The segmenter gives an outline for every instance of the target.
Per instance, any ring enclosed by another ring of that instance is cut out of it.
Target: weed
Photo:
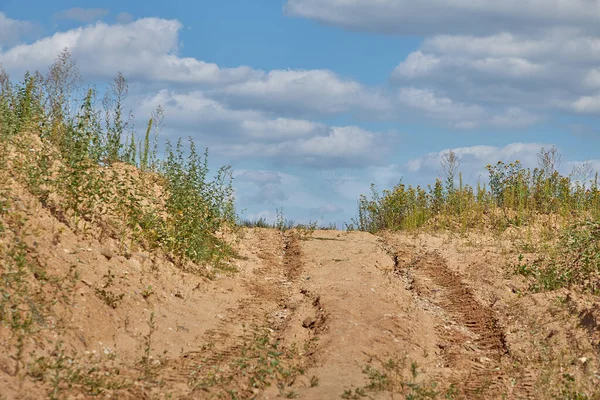
[[[358,215],[350,225],[364,231],[374,232],[384,229],[413,229],[425,226],[462,231],[471,228],[489,228],[503,230],[510,226],[521,226],[532,223],[541,215],[558,215],[566,219],[575,216],[600,216],[600,195],[598,175],[586,170],[584,181],[561,175],[554,169],[559,157],[556,148],[539,152],[540,167],[532,170],[523,167],[518,160],[508,164],[501,162],[486,166],[489,176],[488,185],[478,183],[476,188],[462,183],[462,175],[458,170],[460,163],[457,155],[451,152],[442,156],[442,165],[446,178],[445,183],[439,179],[427,188],[408,186],[400,182],[390,190],[379,191],[372,185],[370,198],[362,194],[358,201]]]
[[[576,222],[564,228],[554,249],[545,256],[540,258],[529,264],[523,262],[523,256],[519,255],[519,261],[515,267],[516,273],[533,279],[529,289],[536,292],[568,287],[595,294],[600,294],[600,222],[588,219],[581,222]]]
[[[256,329],[247,336],[237,358],[230,359],[223,354],[221,363],[209,369],[200,364],[197,372],[195,387],[207,390],[214,389],[218,393],[224,394],[231,390],[235,390],[240,399],[250,395],[256,390],[260,390],[275,384],[279,389],[282,396],[289,398],[296,398],[296,393],[285,390],[297,375],[304,373],[293,361],[297,356],[295,348],[282,348],[279,342],[271,338],[270,332]]]
[[[150,296],[154,294],[154,292],[152,288],[152,286],[147,286],[147,288],[142,291],[142,297],[146,300],[150,298]]]
[[[420,373],[416,362],[411,363],[409,369],[410,375],[407,377],[404,372],[406,368],[406,358],[393,357],[385,361],[370,359],[363,369],[363,373],[367,376],[368,382],[363,388],[351,389],[345,390],[341,397],[345,399],[359,399],[363,397],[368,397],[367,392],[386,392],[392,395],[397,394],[403,394],[407,400],[434,399],[440,394],[434,381],[424,382],[418,378]],[[456,389],[453,385],[445,392],[445,398],[449,399],[454,398]],[[379,364],[380,368],[375,367],[374,362]]]
[[[96,396],[129,386],[125,379],[120,377],[120,369],[106,366],[106,360],[90,358],[86,360],[77,359],[76,354],[69,355],[62,342],[57,341],[50,355],[38,357],[29,365],[28,375],[35,380],[50,382],[49,398],[54,399],[64,398],[67,393],[75,393],[80,392],[88,396]]]
[[[125,108],[128,85],[126,78],[119,73],[103,94],[92,88],[82,88],[77,65],[66,49],[59,55],[47,74],[26,73],[21,83],[13,83],[0,65],[0,262],[0,326],[7,329],[6,350],[12,360],[7,367],[9,373],[38,381],[51,388],[50,398],[76,397],[80,391],[87,395],[96,395],[121,385],[110,378],[115,372],[102,364],[86,370],[89,363],[57,342],[51,353],[30,351],[29,344],[46,342],[45,332],[61,337],[64,315],[56,315],[55,304],[73,302],[74,289],[79,280],[75,263],[66,275],[55,276],[28,244],[35,232],[29,232],[27,217],[13,206],[14,186],[28,190],[37,201],[34,206],[43,208],[63,224],[55,231],[50,243],[59,245],[63,232],[71,231],[81,236],[102,241],[111,238],[117,241],[119,255],[129,256],[138,249],[160,250],[174,261],[177,266],[210,276],[214,270],[232,271],[227,261],[234,251],[217,235],[235,225],[234,204],[230,167],[225,166],[213,173],[208,168],[207,151],[198,155],[194,142],[178,142],[176,147],[167,146],[162,160],[158,160],[158,136],[163,128],[164,110],[159,106],[150,116],[141,141],[137,135],[134,115]],[[114,290],[115,275],[109,270],[95,289],[95,295],[111,308],[118,308],[125,295]],[[152,314],[149,333],[144,339],[142,377],[152,376],[150,354],[155,323]],[[148,286],[141,294],[147,301],[155,292]]]
[[[95,291],[96,295],[106,303],[110,308],[116,309],[124,297],[124,293],[118,294],[118,295],[107,289],[112,286],[114,281],[115,275],[109,270],[107,274],[103,275],[104,283],[101,288],[96,288]]]
[[[351,389],[347,389],[343,391],[345,392],[340,396],[342,399],[353,400],[358,400],[367,396],[365,389],[361,388],[355,388],[353,392]]]
[[[588,395],[579,391],[575,389],[575,377],[565,372],[562,377],[561,385],[560,385],[558,393],[554,394],[553,398],[557,399],[566,400],[587,400],[591,398]]]
[[[142,357],[140,363],[142,367],[142,374],[140,378],[141,380],[145,380],[150,379],[153,375],[154,369],[152,363],[152,358],[151,354],[152,346],[152,341],[153,335],[157,329],[155,319],[155,313],[151,311],[150,318],[148,324],[149,329],[148,334],[144,336],[143,351]]]
[[[310,387],[317,387],[319,384],[319,378],[316,376],[312,376],[310,380]]]

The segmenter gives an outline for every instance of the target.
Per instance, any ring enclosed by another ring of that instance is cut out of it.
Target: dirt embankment
[[[16,193],[11,200],[10,218],[23,217],[28,260],[43,269],[28,286],[36,293],[22,294],[28,301],[42,298],[52,303],[43,319],[42,329],[25,336],[7,326],[0,327],[0,397],[11,398],[85,398],[100,394],[116,398],[260,398],[296,397],[308,399],[411,398],[572,398],[579,393],[597,399],[600,322],[594,299],[569,293],[526,294],[526,283],[509,272],[509,260],[514,257],[503,244],[483,237],[451,238],[447,236],[387,234],[378,237],[367,233],[330,231],[303,232],[262,229],[246,229],[235,246],[240,256],[232,262],[238,272],[211,280],[177,269],[165,256],[140,252],[121,256],[116,239],[99,242],[69,230],[24,193]],[[38,353],[37,359],[26,359],[31,350]],[[84,379],[101,371],[102,379]]]

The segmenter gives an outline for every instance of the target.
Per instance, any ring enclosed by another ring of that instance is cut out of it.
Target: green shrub
[[[576,180],[571,177],[561,175],[555,170],[549,171],[541,167],[533,169],[524,168],[518,160],[508,164],[499,161],[496,165],[487,165],[489,186],[479,183],[476,188],[463,183],[461,174],[456,172],[458,159],[454,156],[441,161],[447,172],[446,185],[438,178],[433,186],[428,185],[427,190],[420,186],[415,187],[401,183],[388,190],[379,193],[373,184],[370,198],[362,194],[358,201],[358,217],[352,221],[358,229],[371,232],[387,229],[393,230],[412,229],[428,225],[439,228],[501,228],[525,225],[535,221],[537,216],[554,214],[566,217],[581,216],[600,217],[600,191],[598,187],[598,173],[592,178],[587,174],[588,181]],[[550,154],[556,157],[556,149],[540,151],[539,159],[547,159]],[[458,178],[458,184],[453,184],[455,173]],[[547,162],[542,166],[549,167],[555,164]],[[448,167],[449,159],[454,166]]]
[[[108,235],[119,239],[123,252],[135,246],[163,249],[182,265],[187,261],[199,263],[216,262],[231,254],[231,249],[217,237],[216,233],[235,223],[235,210],[230,166],[220,168],[213,179],[209,178],[208,149],[203,156],[198,154],[192,139],[185,147],[180,139],[175,148],[167,144],[164,161],[157,160],[158,134],[162,128],[164,110],[159,106],[149,119],[143,141],[139,140],[135,128],[133,114],[123,107],[129,85],[120,72],[109,86],[101,101],[102,109],[97,108],[98,94],[94,88],[88,88],[81,100],[74,95],[80,91],[81,79],[75,62],[66,50],[59,55],[46,76],[39,73],[27,73],[22,83],[13,85],[4,70],[0,69],[0,168],[5,171],[10,167],[16,178],[26,187],[60,220],[76,231],[99,235]],[[78,110],[73,116],[71,110]]]

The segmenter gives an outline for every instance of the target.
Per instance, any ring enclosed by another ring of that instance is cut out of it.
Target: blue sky
[[[45,70],[62,48],[69,47],[87,83],[105,82],[121,70],[132,84],[128,103],[141,122],[157,104],[166,107],[165,137],[192,136],[200,146],[210,146],[212,164],[232,164],[238,202],[246,217],[273,217],[277,207],[294,220],[348,221],[354,215],[357,196],[367,191],[371,182],[388,188],[402,178],[405,183],[428,184],[438,175],[440,155],[452,148],[459,154],[466,180],[485,179],[485,164],[518,159],[533,167],[540,147],[556,144],[563,156],[562,171],[567,173],[578,163],[589,161],[596,170],[600,169],[600,30],[600,0],[507,0],[503,2],[460,0],[453,2],[438,0],[294,0],[246,1],[240,0],[157,2],[0,0],[0,63],[16,80],[26,70]]]

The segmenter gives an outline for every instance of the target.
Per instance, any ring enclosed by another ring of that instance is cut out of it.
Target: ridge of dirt
[[[262,329],[266,327],[270,330],[280,329],[287,313],[280,310],[290,310],[288,290],[285,286],[290,283],[282,271],[286,270],[286,249],[291,243],[290,239],[273,230],[257,230],[246,235],[246,247],[253,248],[254,257],[242,262],[242,276],[237,306],[226,309],[224,315],[220,315],[218,325],[213,329],[207,330],[199,342],[203,344],[200,350],[182,355],[181,359],[172,361],[171,380],[175,382],[183,380],[191,383],[191,391],[186,396],[192,398],[201,394],[209,398],[219,396],[219,391],[224,389],[220,384],[213,388],[200,384],[212,373],[217,373],[239,358],[254,337],[262,333]],[[241,393],[248,397],[259,393],[247,387],[240,387]],[[250,269],[243,266],[252,262],[261,261]],[[233,382],[226,382],[234,388]]]
[[[442,362],[429,371],[440,381],[452,382],[458,390],[459,398],[498,398],[521,399],[568,398],[600,398],[600,393],[594,390],[586,397],[573,384],[577,378],[589,390],[596,387],[599,375],[591,370],[598,367],[598,351],[594,349],[597,338],[593,302],[581,300],[586,297],[570,293],[527,294],[520,291],[525,282],[506,269],[507,250],[510,246],[485,237],[452,238],[446,235],[411,235],[383,233],[380,244],[394,262],[392,274],[403,281],[406,288],[412,292],[419,307],[435,317],[435,335]]]
[[[26,399],[45,398],[51,390],[59,398],[87,398],[99,395],[123,399],[194,398],[274,399],[288,396],[309,399],[358,398],[387,399],[410,394],[417,398],[509,398],[577,398],[600,399],[600,317],[597,297],[579,295],[566,290],[549,293],[526,293],[527,283],[507,269],[507,260],[517,258],[493,238],[481,237],[453,238],[441,235],[384,234],[380,237],[362,232],[321,231],[303,232],[256,228],[243,230],[235,247],[239,257],[230,262],[238,271],[234,274],[216,274],[213,280],[176,268],[163,253],[140,250],[123,253],[121,243],[113,238],[97,240],[68,228],[18,183],[6,181],[11,190],[3,209],[2,222],[22,232],[23,260],[30,262],[31,273],[22,281],[23,307],[48,306],[32,313],[42,328],[24,336],[4,323],[0,328],[0,397]],[[37,357],[28,371],[24,356],[35,349]],[[51,381],[38,379],[43,374],[53,377]],[[2,245],[12,237],[4,235]]]
[[[417,297],[438,307],[444,323],[436,326],[436,333],[439,341],[437,345],[441,350],[441,355],[444,361],[443,367],[452,369],[451,382],[466,396],[498,396],[507,391],[508,385],[508,378],[501,368],[501,361],[508,351],[504,332],[492,310],[477,301],[469,287],[463,283],[460,276],[447,268],[447,263],[437,251],[417,255],[405,268],[413,290]],[[397,268],[404,268],[397,264]]]

